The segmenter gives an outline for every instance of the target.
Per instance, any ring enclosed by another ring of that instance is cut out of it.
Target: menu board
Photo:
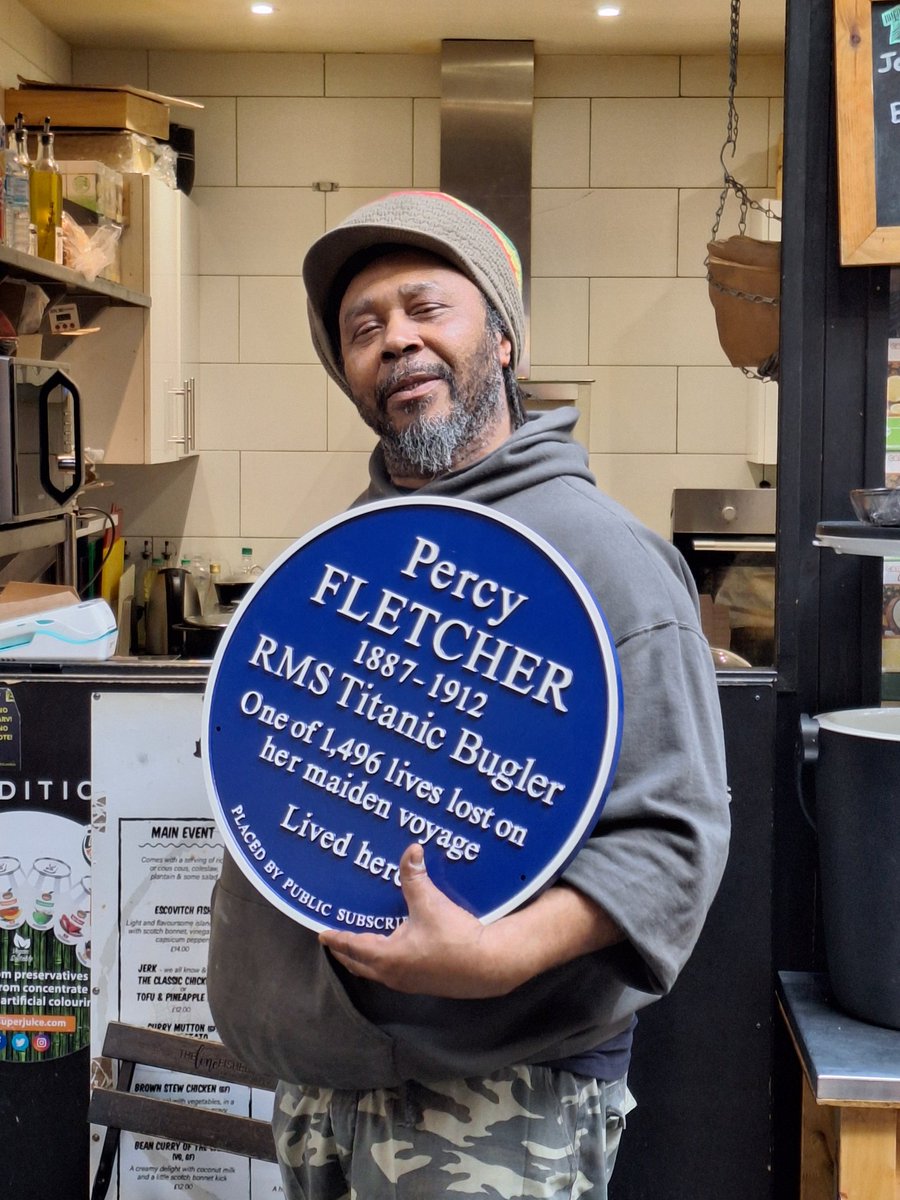
[[[846,265],[868,265],[900,262],[900,4],[867,0],[835,0],[835,59],[841,264]]]
[[[871,6],[872,61],[875,187],[876,199],[876,222],[878,226],[900,226],[900,3],[878,3]]]
[[[92,709],[92,747],[95,796],[93,822],[94,868],[92,1012],[93,1081],[110,1087],[109,1065],[99,1053],[109,1020],[197,1038],[217,1038],[207,1000],[206,979],[211,893],[221,865],[223,841],[208,808],[198,754],[201,702],[199,694],[96,693]],[[282,1195],[278,1166],[171,1139],[123,1133],[109,1200],[169,1200],[174,1192],[200,1200],[255,1200]],[[137,1066],[131,1091],[150,1097],[266,1120],[271,1118],[272,1093],[186,1074]]]

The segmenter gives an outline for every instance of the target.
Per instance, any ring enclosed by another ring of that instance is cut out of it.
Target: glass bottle
[[[30,163],[27,146],[27,132],[24,126],[23,117],[20,112],[16,118],[12,144],[4,152],[4,241],[7,246],[25,253],[32,253],[30,203]]]
[[[52,925],[55,917],[56,904],[60,890],[71,874],[70,867],[61,860],[50,857],[36,858],[32,868],[32,901],[26,923],[33,929],[39,931]]]
[[[50,120],[47,116],[40,136],[38,154],[32,169],[30,182],[31,192],[30,200],[31,220],[37,230],[37,254],[43,259],[59,264],[63,264],[62,199],[62,175],[54,157],[53,144],[54,136],[50,129]]]
[[[22,925],[25,919],[25,881],[20,862],[16,857],[0,857],[0,928],[15,929]]]
[[[58,941],[74,946],[79,940],[91,937],[91,878],[86,874],[63,898],[54,919],[55,932]]]
[[[221,563],[211,561],[209,568],[208,609],[204,610],[212,612],[219,606],[220,600],[217,585],[222,579]]]

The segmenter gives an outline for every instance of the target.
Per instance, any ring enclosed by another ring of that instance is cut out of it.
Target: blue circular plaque
[[[558,552],[526,527],[490,509],[460,501],[415,497],[358,507],[303,536],[263,573],[230,622],[212,666],[203,716],[203,761],[212,808],[231,855],[258,890],[284,913],[312,928],[390,932],[407,915],[397,872],[402,851],[414,840],[422,842],[430,877],[450,897],[486,923],[514,909],[555,879],[592,832],[611,783],[619,750],[622,701],[617,659],[603,615],[587,587]]]

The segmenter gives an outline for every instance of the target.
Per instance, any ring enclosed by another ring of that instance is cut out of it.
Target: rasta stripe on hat
[[[435,197],[444,202],[450,202],[469,214],[483,225],[488,232],[500,242],[506,254],[520,294],[523,287],[523,275],[522,266],[519,254],[512,240],[496,225],[477,209],[463,201],[446,193],[418,191],[420,192],[401,192],[394,195],[414,195]]]
[[[412,247],[437,255],[470,279],[499,313],[512,344],[511,364],[514,368],[523,350],[525,334],[521,262],[513,242],[481,212],[457,198],[441,192],[412,190],[395,192],[358,209],[311,246],[303,262],[303,276],[307,291],[309,319],[314,347],[326,370],[345,392],[349,392],[342,364],[337,316],[342,296],[354,275],[377,256],[379,248]]]

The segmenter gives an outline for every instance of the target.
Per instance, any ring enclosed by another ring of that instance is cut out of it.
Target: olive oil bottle
[[[59,264],[63,263],[62,208],[62,177],[53,153],[54,136],[50,129],[50,118],[46,117],[40,137],[38,152],[32,168],[30,190],[31,219],[37,230],[37,251],[39,257]]]

